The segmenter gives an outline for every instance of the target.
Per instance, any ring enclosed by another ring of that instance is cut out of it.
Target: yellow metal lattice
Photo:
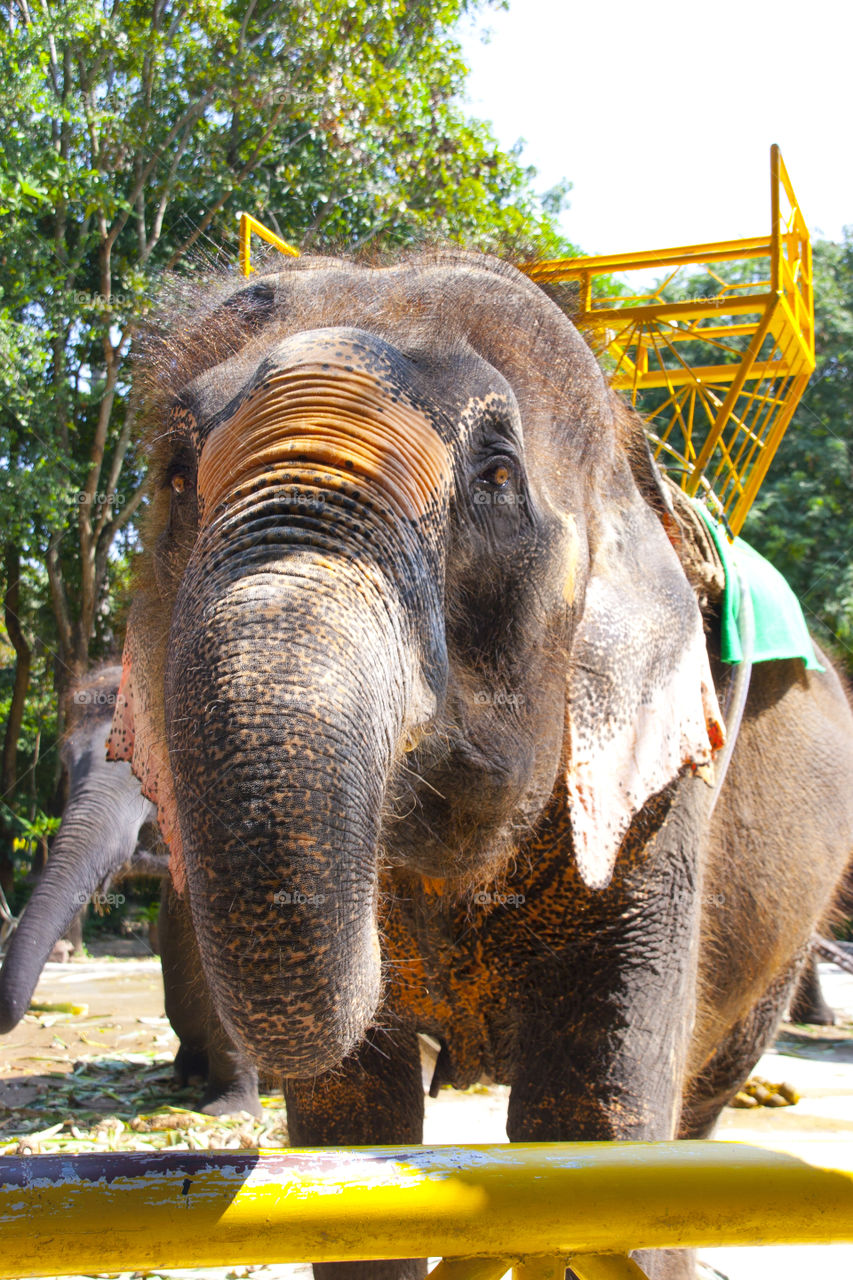
[[[579,295],[575,324],[587,331],[594,346],[612,366],[614,386],[627,393],[644,418],[653,451],[686,492],[712,494],[732,533],[738,534],[814,367],[814,330],[810,237],[777,145],[771,148],[771,230],[768,236],[643,252],[530,263],[522,269],[539,284],[575,282]],[[665,271],[665,280],[649,290],[614,296],[605,292],[614,273]],[[676,292],[688,295],[686,300],[669,301]],[[699,283],[701,296],[689,297]]]
[[[579,297],[573,318],[612,369],[614,386],[627,393],[644,418],[654,454],[691,496],[701,489],[726,521],[733,536],[739,532],[814,367],[814,328],[810,237],[777,145],[771,147],[771,231],[767,236],[640,252],[527,263],[522,269],[534,280],[545,285],[575,283]],[[251,274],[250,243],[253,232],[289,256],[299,252],[246,213],[240,214],[240,263],[244,276]],[[653,289],[613,296],[612,275],[656,269],[667,274]],[[687,293],[687,300],[670,300],[675,292]],[[702,296],[692,296],[698,282]]]

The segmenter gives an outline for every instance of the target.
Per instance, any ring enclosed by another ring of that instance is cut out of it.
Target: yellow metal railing
[[[467,1147],[378,1147],[334,1150],[108,1153],[0,1158],[0,1278],[144,1270],[154,1268],[441,1256],[432,1280],[496,1280],[512,1266],[516,1280],[561,1280],[567,1264],[583,1280],[630,1280],[644,1274],[627,1256],[630,1250],[764,1244],[840,1243],[853,1241],[853,1178],[849,1151],[838,1145],[839,1161],[826,1159],[827,1145],[802,1150],[814,1160],[732,1142],[687,1141],[652,1143],[572,1143]]]
[[[242,212],[237,215],[239,220],[239,263],[241,272],[245,276],[249,276],[254,269],[251,265],[251,235],[255,234],[281,252],[288,256],[299,257],[299,250],[286,242],[246,212]]]
[[[539,284],[574,283],[578,293],[574,322],[589,333],[593,345],[613,367],[613,386],[628,393],[644,418],[653,451],[688,493],[712,493],[733,534],[738,534],[815,365],[811,252],[809,234],[777,145],[771,148],[771,228],[768,236],[635,253],[528,263],[522,269]],[[666,275],[655,287],[615,297],[606,291],[614,274],[654,270]],[[701,297],[671,300],[696,269],[701,268]]]

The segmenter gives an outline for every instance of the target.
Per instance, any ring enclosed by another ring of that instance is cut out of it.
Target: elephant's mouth
[[[430,878],[451,879],[462,888],[485,880],[504,866],[523,836],[529,835],[550,797],[560,744],[557,736],[547,751],[541,738],[537,745],[546,765],[537,769],[536,752],[532,739],[517,723],[511,732],[506,721],[490,708],[481,708],[480,724],[468,725],[468,733],[460,732],[461,715],[454,720],[445,707],[444,721],[439,720],[397,767],[390,780],[382,836],[387,864],[408,868]]]

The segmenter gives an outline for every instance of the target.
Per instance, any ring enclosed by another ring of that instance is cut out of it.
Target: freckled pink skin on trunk
[[[181,894],[185,893],[186,881],[180,827],[163,727],[157,730],[157,718],[150,708],[145,692],[150,686],[144,677],[140,681],[140,668],[149,665],[152,652],[143,650],[149,626],[133,617],[140,614],[140,600],[131,609],[122,661],[122,672],[111,729],[106,745],[107,760],[130,761],[134,775],[140,780],[142,794],[157,806],[158,822],[163,839],[170,851],[170,874],[176,889]]]
[[[390,761],[393,739],[403,719],[401,689],[408,675],[401,669],[389,679],[383,670],[390,647],[377,610],[352,598],[367,595],[368,585],[340,565],[330,593],[327,566],[302,565],[303,574],[263,572],[238,580],[208,608],[199,600],[195,620],[173,652],[167,677],[174,714],[170,736],[192,911],[204,963],[227,1025],[263,1066],[294,1076],[332,1068],[360,1041],[378,1003],[380,974],[376,928],[376,850],[382,794],[382,761]],[[268,613],[282,617],[277,646],[270,648]],[[193,803],[199,776],[212,781],[201,806]],[[335,621],[333,610],[342,595],[346,616]],[[196,679],[191,672],[198,667],[216,677]],[[323,630],[325,652],[310,634]],[[239,744],[261,744],[238,756]],[[311,689],[302,672],[311,667]]]

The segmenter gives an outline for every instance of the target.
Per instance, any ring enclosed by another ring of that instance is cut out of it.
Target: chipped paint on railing
[[[278,1151],[117,1153],[0,1158],[1,1278],[170,1267],[432,1256],[541,1260],[578,1254],[623,1257],[632,1249],[771,1243],[834,1243],[853,1241],[853,1173],[846,1167],[847,1150],[820,1148],[822,1163],[733,1142],[514,1144],[486,1147],[411,1147]]]

